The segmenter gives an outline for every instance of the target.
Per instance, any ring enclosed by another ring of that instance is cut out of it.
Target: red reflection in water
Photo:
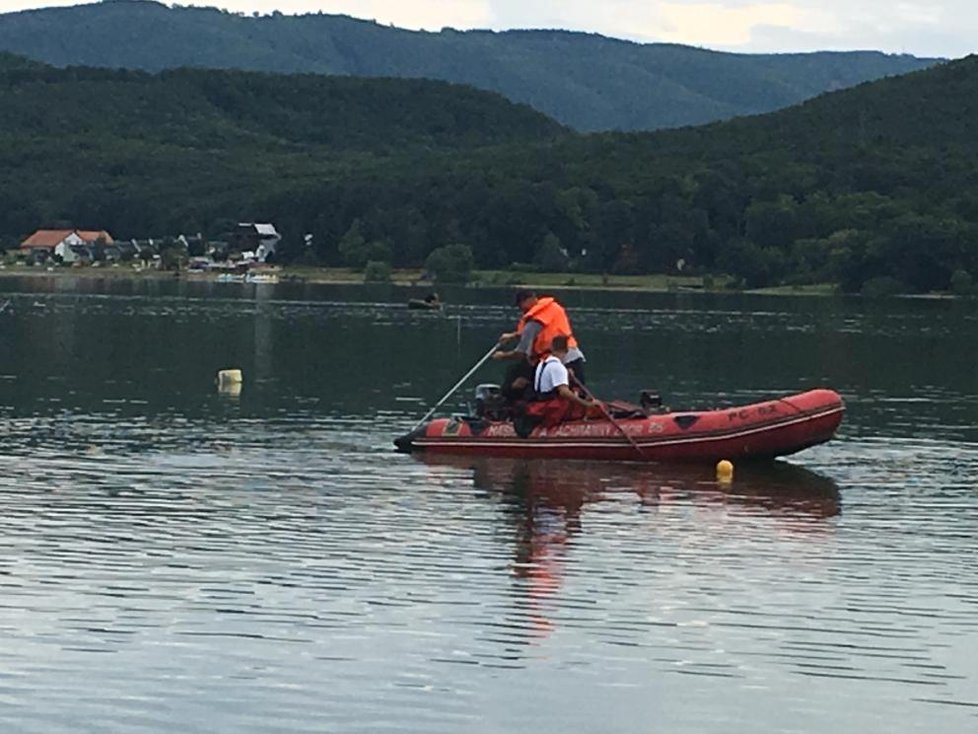
[[[711,466],[639,464],[422,455],[418,456],[428,465],[452,467],[472,471],[473,486],[502,501],[515,528],[512,574],[524,590],[525,614],[520,621],[538,638],[548,636],[555,627],[548,613],[561,586],[568,555],[576,535],[582,532],[582,519],[589,505],[631,494],[640,506],[654,508],[669,503],[684,503],[706,510],[736,510],[742,513],[765,513],[778,518],[780,528],[793,532],[807,532],[827,527],[824,521],[841,513],[839,489],[833,480],[787,462],[737,466],[733,483],[717,483]]]

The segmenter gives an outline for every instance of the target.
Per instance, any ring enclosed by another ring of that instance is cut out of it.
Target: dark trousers
[[[506,371],[500,391],[506,400],[512,402],[529,399],[532,395],[535,372],[535,367],[524,359],[520,359]],[[519,382],[524,384],[513,385],[520,378],[525,378]]]

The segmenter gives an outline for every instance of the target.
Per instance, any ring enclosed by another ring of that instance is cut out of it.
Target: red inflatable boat
[[[701,411],[662,412],[630,405],[625,410],[612,403],[611,420],[606,417],[570,421],[551,427],[537,427],[525,438],[518,436],[511,422],[480,417],[456,417],[435,419],[396,440],[395,445],[402,452],[420,451],[446,454],[603,460],[672,462],[716,461],[722,459],[767,459],[790,454],[830,440],[841,423],[845,408],[840,395],[829,389],[817,389],[793,395],[740,406]]]

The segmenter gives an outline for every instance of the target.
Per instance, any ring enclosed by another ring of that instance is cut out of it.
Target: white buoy
[[[239,369],[226,369],[218,371],[216,379],[218,390],[223,393],[236,394],[240,393],[243,380],[242,371]]]

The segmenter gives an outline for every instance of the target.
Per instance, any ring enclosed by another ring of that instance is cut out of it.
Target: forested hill
[[[784,108],[819,94],[889,75],[897,75],[932,65],[934,60],[869,52],[761,55],[729,54],[670,44],[637,44],[589,34],[558,31],[462,32],[447,29],[437,33],[413,32],[342,16],[325,15],[246,17],[214,9],[164,6],[156,3],[125,0],[73,7],[36,10],[0,15],[0,48],[58,66],[76,65],[154,70],[186,66],[267,71],[439,79],[496,91],[580,130],[642,130],[689,125]]]
[[[692,264],[735,273],[751,286],[782,283],[835,282],[851,292],[863,289],[869,283],[899,290],[922,291],[948,289],[955,281],[966,291],[978,273],[978,65],[978,55],[931,69],[823,96],[792,109],[690,129],[641,135],[602,135],[570,139],[560,145],[561,159],[569,163],[568,178],[613,181],[608,213],[613,212],[615,234],[602,239],[616,244],[603,255],[612,269],[663,270],[679,257]]]
[[[483,268],[519,268],[620,273],[668,272],[732,274],[747,286],[836,282],[848,291],[970,289],[978,264],[978,56],[820,97],[795,108],[696,128],[645,133],[578,134],[492,95],[436,82],[264,75],[244,72],[184,70],[152,75],[143,72],[82,69],[13,69],[0,73],[0,234],[8,246],[37,227],[60,222],[130,238],[195,231],[218,236],[233,221],[271,221],[284,233],[282,256],[329,264],[363,265],[362,254],[417,268],[442,245],[464,245]],[[302,247],[305,234],[313,234],[313,248]]]
[[[99,222],[123,236],[179,231],[212,231],[218,218],[249,216],[253,202],[285,187],[412,167],[414,159],[509,144],[527,145],[570,133],[562,126],[529,107],[513,103],[498,94],[438,81],[290,75],[220,70],[181,69],[157,73],[77,67],[58,69],[4,54],[0,58],[0,239],[7,247],[37,227],[70,221],[76,226]]]
[[[321,146],[328,152],[351,149],[383,153],[418,148],[466,148],[504,143],[546,140],[566,132],[559,124],[526,106],[515,104],[496,94],[438,81],[291,75],[215,70],[181,69],[151,74],[147,72],[73,67],[62,69],[39,65],[6,54],[0,57],[0,127],[8,137],[20,135],[58,147],[67,135],[91,151],[108,142],[135,141],[198,149],[233,149],[242,146],[281,149]]]

